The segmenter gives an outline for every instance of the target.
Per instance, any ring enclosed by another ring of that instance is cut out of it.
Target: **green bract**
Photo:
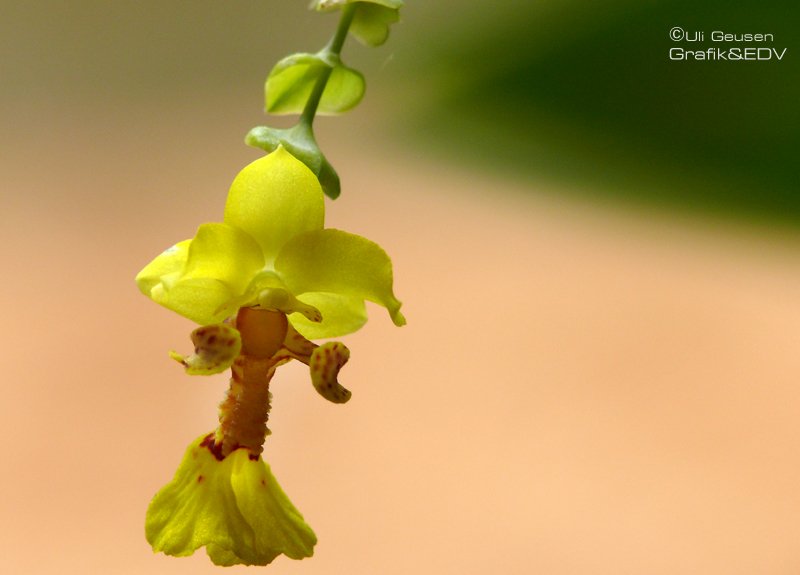
[[[312,3],[312,8],[321,11],[330,11],[338,9],[350,4],[357,4],[356,12],[349,31],[360,41],[366,45],[375,46],[383,44],[388,37],[390,25],[399,21],[399,9],[405,4],[400,0],[317,0]]]
[[[271,128],[264,126],[255,127],[247,134],[245,141],[249,145],[272,153],[281,145],[295,157],[303,162],[317,177],[325,194],[332,199],[336,199],[340,194],[340,180],[335,170],[322,153],[315,139],[310,125],[306,123],[300,123],[288,129]]]
[[[362,4],[358,8],[350,28],[350,31],[361,43],[372,46],[379,46],[386,42],[391,24],[399,22],[399,14],[398,10],[389,8],[376,4]]]
[[[366,238],[338,230],[324,229],[324,205],[322,189],[314,174],[280,145],[274,152],[249,164],[236,177],[230,188],[223,223],[202,224],[193,239],[180,242],[157,257],[138,274],[136,280],[140,290],[156,302],[202,325],[218,324],[242,307],[258,305],[286,313],[295,329],[308,339],[340,336],[357,330],[366,322],[365,299],[386,307],[395,325],[403,325],[405,321],[392,289],[393,279],[391,261],[383,249]]]
[[[397,10],[399,10],[404,4],[404,0],[314,0],[310,7],[318,11],[330,11],[338,9],[350,4],[374,4]]]
[[[317,113],[330,115],[346,112],[358,104],[365,92],[365,80],[360,73],[343,65],[338,55],[323,50],[316,54],[302,53],[290,55],[277,63],[268,76],[265,87],[267,112],[275,114],[298,114],[302,112],[314,88],[323,74],[331,73],[318,105]]]

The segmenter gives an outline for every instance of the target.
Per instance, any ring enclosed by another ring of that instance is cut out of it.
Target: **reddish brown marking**
[[[217,445],[214,440],[214,433],[209,433],[203,440],[200,445],[201,447],[205,447],[214,455],[216,459],[220,461],[224,460],[224,456],[222,454],[222,445]]]
[[[197,479],[198,484],[199,483],[202,483],[204,480],[205,479],[203,475],[199,475]]]
[[[215,335],[213,335],[208,338],[208,344],[212,344],[212,345],[216,342],[217,338],[217,336]]]
[[[266,486],[266,482],[265,479],[262,478],[260,482],[262,486]]]
[[[235,340],[233,339],[228,339],[225,344],[227,347],[231,347],[235,344]]]

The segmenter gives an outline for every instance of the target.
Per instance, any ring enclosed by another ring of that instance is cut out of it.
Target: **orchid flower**
[[[177,556],[188,555],[203,545],[214,564],[266,565],[281,553],[296,559],[311,556],[317,537],[281,489],[261,456],[266,435],[271,395],[268,385],[277,367],[294,359],[309,365],[312,384],[323,397],[337,404],[349,401],[351,393],[337,382],[339,370],[349,360],[349,351],[340,341],[314,345],[309,339],[338,337],[358,330],[366,323],[365,299],[385,307],[396,326],[406,323],[393,292],[392,266],[388,255],[376,244],[360,236],[333,229],[324,229],[324,193],[314,173],[281,146],[274,152],[249,164],[235,177],[229,192],[222,223],[201,224],[194,238],[177,243],[158,256],[135,277],[140,290],[157,303],[201,325],[190,334],[195,350],[190,356],[170,353],[191,375],[208,375],[231,369],[232,377],[227,396],[220,406],[219,425],[215,431],[198,437],[189,447],[174,479],[155,496],[147,512],[146,535],[154,550]]]

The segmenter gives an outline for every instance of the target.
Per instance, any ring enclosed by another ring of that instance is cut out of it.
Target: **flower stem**
[[[269,390],[269,384],[275,369],[275,364],[270,358],[265,359],[242,355],[237,359],[232,368],[232,376],[225,400],[221,403],[219,416],[220,424],[216,432],[215,443],[220,450],[223,458],[238,448],[247,448],[253,456],[257,456],[262,452],[264,440],[269,433],[267,422],[270,409],[271,394]]]
[[[357,6],[356,4],[349,4],[343,7],[341,15],[336,32],[326,47],[322,51],[323,54],[331,55],[337,58],[340,54],[348,33],[349,28],[353,20]],[[310,127],[313,123],[320,101],[332,71],[332,67],[327,67],[319,77],[312,91],[301,115],[299,123]]]
[[[257,456],[262,452],[265,439],[269,432],[267,425],[271,398],[269,384],[277,366],[284,362],[273,357],[283,344],[289,326],[285,314],[276,311],[243,307],[237,313],[236,328],[240,334],[242,342],[241,352],[232,365],[232,376],[226,398],[220,405],[219,419],[220,423],[215,435],[214,443],[219,450],[219,455],[222,459],[237,448],[247,448],[252,456]]]

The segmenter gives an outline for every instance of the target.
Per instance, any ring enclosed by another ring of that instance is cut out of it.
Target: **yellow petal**
[[[198,278],[176,281],[169,290],[165,289],[166,282],[156,285],[151,292],[151,298],[161,305],[201,325],[217,323],[225,319],[228,313],[228,308],[223,304],[236,296],[229,286],[217,280],[208,278]]]
[[[312,556],[316,537],[301,515],[288,499],[261,458],[251,459],[249,450],[240,448],[221,460],[211,450],[213,434],[198,438],[190,445],[173,480],[158,492],[148,508],[145,529],[147,539],[155,551],[175,556],[187,556],[203,545],[213,562],[219,565],[266,565],[281,553],[296,559]]]
[[[136,275],[135,281],[141,292],[148,297],[152,297],[152,290],[162,282],[164,277],[177,277],[184,269],[188,256],[189,246],[192,240],[187,239],[172,246],[160,254]]]
[[[295,329],[303,336],[308,339],[316,339],[338,337],[354,332],[361,328],[367,321],[366,311],[363,299],[322,292],[303,293],[298,299],[318,310],[322,318],[322,322],[313,322],[300,313],[294,313],[289,316],[289,320]]]
[[[234,292],[242,293],[253,277],[265,264],[258,245],[250,235],[233,226],[222,223],[208,223],[200,226],[197,233],[190,246],[185,271],[180,279],[213,278],[229,285]]]
[[[137,282],[142,291],[158,303],[200,324],[220,323],[229,312],[225,304],[243,293],[253,276],[263,267],[264,261],[258,243],[244,231],[220,222],[200,225],[196,236],[190,241],[182,242],[159,256],[137,276]]]
[[[324,221],[324,206],[322,188],[312,171],[280,146],[274,152],[251,163],[238,174],[231,185],[226,204],[224,221],[247,232],[260,244],[267,264],[271,263],[283,245],[297,234],[322,228]]]
[[[405,325],[405,319],[400,311],[401,303],[393,294],[393,277],[391,260],[381,247],[361,236],[334,229],[324,229],[299,235],[285,245],[275,262],[275,269],[290,291],[297,296],[309,292],[326,292],[361,300],[369,300],[385,307],[396,325]],[[326,312],[321,309],[324,325]]]

